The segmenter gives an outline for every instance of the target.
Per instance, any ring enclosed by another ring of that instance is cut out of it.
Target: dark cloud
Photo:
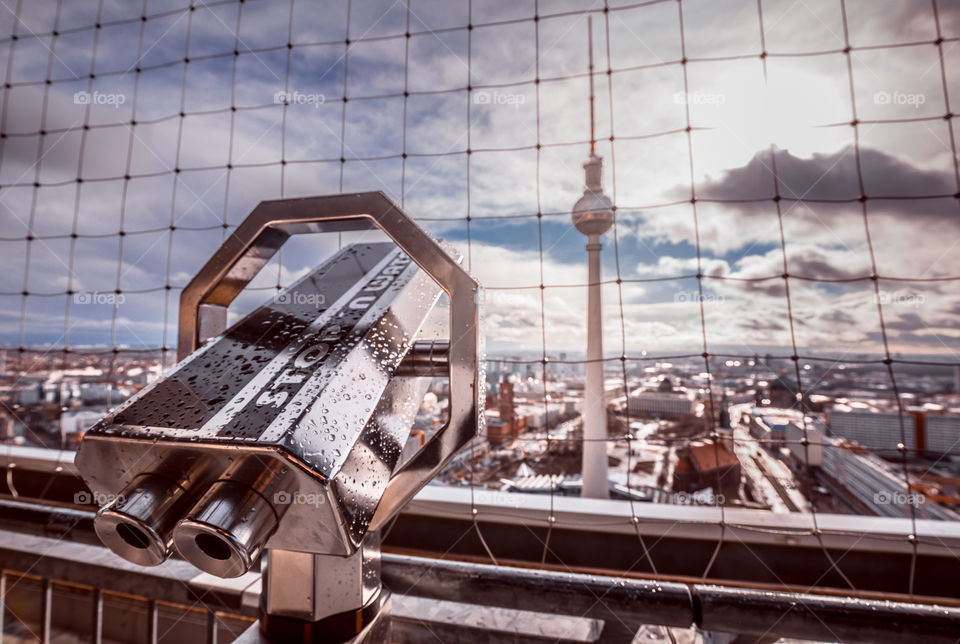
[[[866,195],[870,197],[898,197],[902,199],[872,201],[870,205],[870,213],[902,214],[909,211],[910,216],[937,219],[948,218],[960,221],[957,201],[951,196],[957,192],[954,178],[948,173],[921,169],[884,152],[868,148],[861,148],[860,161]],[[856,154],[852,146],[834,153],[813,155],[809,158],[799,158],[786,150],[776,149],[774,153],[780,194],[786,199],[816,200],[855,200],[860,194]],[[744,166],[730,170],[698,187],[698,197],[705,199],[732,200],[757,199],[774,199],[774,165],[769,151],[760,151]],[[737,204],[737,208],[747,214],[770,212],[770,204],[765,202]],[[688,188],[677,188],[674,192],[678,197],[689,194]],[[919,196],[947,196],[937,199],[918,199]],[[849,211],[859,212],[858,206]]]
[[[827,249],[814,246],[788,243],[787,263],[790,275],[808,280],[859,280],[869,275],[870,267],[857,256],[843,249]],[[786,295],[783,280],[779,277],[783,271],[782,249],[776,248],[762,255],[746,255],[735,262],[731,277],[744,279],[732,279],[724,283],[724,287],[749,295],[761,294],[776,298],[782,298]],[[830,288],[839,291],[858,290],[863,288],[862,281],[833,283]],[[805,281],[800,283],[804,288],[816,283]],[[760,280],[771,276],[776,278]]]
[[[930,326],[923,318],[915,313],[900,314],[896,320],[889,320],[884,323],[887,329],[912,332],[926,328]]]
[[[852,316],[845,312],[840,310],[834,310],[823,314],[819,317],[822,321],[830,323],[835,323],[849,325],[855,324],[856,320]]]
[[[739,327],[744,330],[749,331],[782,331],[786,330],[785,325],[776,320],[768,319],[762,320],[754,318],[749,319],[740,323]]]
[[[936,353],[943,353],[948,356],[960,348],[960,337],[953,335],[946,335],[941,333],[933,334],[924,334],[912,332],[901,332],[899,333],[888,333],[888,340],[895,346],[917,348],[934,349]],[[882,343],[882,335],[876,331],[866,334],[867,341],[878,343]]]
[[[854,279],[863,277],[869,273],[869,266],[851,265],[848,254],[841,257],[846,262],[846,266],[841,266],[836,263],[837,256],[831,257],[828,253],[816,248],[805,248],[801,251],[788,253],[789,270],[791,274],[819,279],[832,280]]]
[[[886,321],[885,325],[888,330],[911,332],[927,329],[941,329],[946,328],[951,329],[956,328],[956,319],[948,317],[926,318],[915,313],[907,313],[899,315],[898,319],[891,321]]]

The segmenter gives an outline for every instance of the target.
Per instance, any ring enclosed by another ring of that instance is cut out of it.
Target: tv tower
[[[609,494],[606,441],[607,437],[604,371],[602,336],[603,332],[600,253],[603,248],[599,238],[612,227],[615,218],[611,200],[603,193],[602,180],[603,159],[596,154],[594,103],[592,18],[588,17],[589,80],[590,84],[590,151],[588,159],[583,165],[585,176],[584,192],[573,207],[572,216],[573,224],[580,233],[587,236],[588,270],[586,376],[582,414],[584,442],[582,457],[582,497],[607,498]]]

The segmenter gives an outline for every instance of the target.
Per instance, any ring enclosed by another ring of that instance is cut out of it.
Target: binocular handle
[[[361,193],[278,200],[261,202],[228,238],[183,290],[180,299],[178,334],[178,360],[184,359],[207,340],[222,333],[227,328],[227,307],[292,235],[306,233],[359,231],[381,229],[448,295],[450,303],[450,329],[448,358],[450,399],[448,422],[390,479],[369,527],[370,531],[378,529],[399,510],[443,467],[458,450],[477,434],[483,421],[483,383],[480,376],[482,341],[479,328],[481,287],[459,263],[382,192]]]

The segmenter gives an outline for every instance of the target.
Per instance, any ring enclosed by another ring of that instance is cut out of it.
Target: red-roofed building
[[[678,453],[678,461],[674,471],[674,481],[673,486],[675,491],[694,491],[712,487],[716,493],[737,493],[741,476],[741,465],[736,455],[722,442],[711,441],[696,441]]]

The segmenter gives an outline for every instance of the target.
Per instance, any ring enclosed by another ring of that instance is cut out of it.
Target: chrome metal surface
[[[293,471],[295,479],[279,498],[266,498],[267,503],[285,505],[288,517],[278,528],[271,547],[306,549],[345,556],[358,546],[405,444],[420,401],[405,398],[404,379],[392,375],[439,293],[439,288],[401,252],[388,243],[350,247],[178,365],[171,373],[119,408],[85,435],[76,461],[96,496],[115,494],[139,468],[150,468],[157,459],[186,463],[182,454],[201,455],[212,462],[211,474],[197,488],[197,497],[241,457],[256,457],[265,463],[278,462]],[[319,295],[328,298],[318,311]]]
[[[276,500],[296,492],[292,487],[297,479],[288,466],[277,460],[249,456],[240,459],[212,484],[186,516],[179,521],[173,533],[176,548],[185,559],[202,570],[221,577],[238,577],[246,573],[256,561],[289,505]]]
[[[53,586],[50,579],[44,578],[42,584],[43,584],[42,597],[42,620],[40,638],[40,642],[50,642],[52,633]]]
[[[91,605],[91,629],[92,641],[98,644],[103,640],[103,594],[101,588],[95,587],[92,592]]]
[[[422,377],[446,377],[449,367],[449,354],[450,346],[449,341],[441,340],[423,340],[416,341],[398,368],[397,376]]]
[[[264,622],[258,622],[252,625],[234,640],[234,644],[274,644],[278,642],[336,642],[340,644],[382,644],[386,642],[403,642],[394,637],[392,629],[392,607],[394,598],[388,593],[382,593],[370,603],[376,604],[374,613],[369,621],[362,620],[362,614],[358,620],[359,632],[345,638],[334,637],[321,625],[304,625],[300,631],[294,626],[295,633],[288,632],[280,634],[271,639],[266,636]]]
[[[69,450],[58,450],[24,445],[2,444],[0,448],[0,468],[7,470],[14,470],[18,468],[46,473],[52,475],[62,473],[75,476],[79,474],[74,462],[75,451]]]
[[[106,498],[98,497],[93,500],[106,502],[94,519],[94,527],[100,540],[115,553],[133,563],[150,566],[159,565],[171,554],[173,528],[192,502],[192,496],[211,474],[210,460],[193,453],[175,452],[162,452],[147,462],[150,470],[138,475],[122,490]]]
[[[172,543],[172,531],[180,515],[170,512],[182,506],[186,491],[175,482],[150,473],[140,476],[113,501],[98,512],[93,524],[100,540],[115,553],[131,562],[148,566],[159,565],[169,556]]]
[[[689,588],[684,584],[620,578],[614,585],[610,577],[540,570],[523,569],[455,561],[437,561],[394,554],[384,554],[383,583],[395,593],[525,610],[608,619],[615,615],[632,626],[634,631],[644,622],[687,627],[693,622],[692,600]]]
[[[595,618],[605,620],[604,635],[609,628],[624,632],[628,642],[641,625],[650,623],[684,627],[694,624],[707,631],[830,641],[884,643],[911,641],[955,643],[960,634],[960,608],[797,593],[767,592],[750,589],[608,577],[452,561],[437,561],[388,553],[384,555],[383,582],[396,593],[479,603],[484,605]]]
[[[859,599],[854,597],[835,597],[793,593],[758,592],[754,590],[696,584],[692,589],[699,612],[698,625],[705,630],[749,633],[762,636],[774,632],[783,637],[792,637],[818,641],[877,644],[887,642],[915,642],[954,644],[960,639],[960,609],[941,606]]]
[[[207,644],[216,644],[218,640],[218,622],[216,614],[214,611],[207,611],[206,632],[206,640]]]
[[[391,517],[446,464],[456,451],[482,430],[484,393],[480,369],[483,336],[479,331],[480,286],[443,247],[420,228],[381,192],[371,192],[262,202],[233,233],[181,293],[177,356],[182,360],[196,350],[208,336],[199,329],[202,305],[227,307],[291,234],[381,229],[446,292],[450,300],[450,417],[446,426],[396,474],[383,495],[370,526],[374,531]]]
[[[152,599],[148,602],[147,627],[147,641],[151,644],[153,644],[159,641],[159,609],[156,599]]]
[[[307,621],[316,621],[332,615],[359,609],[368,603],[380,590],[381,557],[379,540],[376,535],[368,535],[361,548],[349,556],[345,557],[273,549],[269,551],[263,586],[263,605],[267,613]]]
[[[84,436],[75,463],[96,496],[117,494],[142,473],[154,471],[156,462],[185,462],[184,453],[211,464],[202,474],[193,473],[187,496],[200,499],[187,517],[181,509],[174,541],[184,557],[215,575],[243,574],[264,547],[346,556],[357,550],[367,532],[395,514],[478,429],[483,397],[479,375],[478,286],[448,253],[379,192],[261,203],[184,290],[181,300],[181,352],[190,351],[172,371],[113,411]],[[207,334],[222,330],[225,308],[291,233],[329,229],[381,228],[397,243],[351,245],[240,322],[200,346]],[[420,401],[415,395],[420,374],[450,377],[450,422],[419,451],[397,467]],[[449,345],[422,346],[411,359],[413,375],[399,376],[400,366],[442,288],[451,300]],[[284,469],[289,473],[281,485],[257,496],[226,472],[242,459],[269,470]],[[164,539],[160,536],[145,547],[151,562],[162,560]]]

